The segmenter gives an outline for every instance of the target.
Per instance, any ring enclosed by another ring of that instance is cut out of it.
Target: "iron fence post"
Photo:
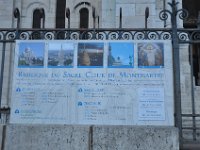
[[[174,84],[174,89],[175,107],[175,126],[179,128],[179,132],[180,144],[182,144],[182,120],[181,101],[181,97],[180,74],[180,67],[179,44],[178,36],[177,31],[177,5],[178,3],[174,0],[172,0],[171,6],[172,6],[171,20],[172,26],[172,36],[173,56],[173,64],[174,72],[173,70]]]
[[[5,60],[6,50],[6,37],[7,36],[3,35],[3,41],[2,52],[1,63],[1,67],[0,82],[0,111],[1,109],[2,95],[3,91],[3,87],[4,71]],[[19,32],[18,29],[19,31],[20,21],[20,13],[18,8],[16,8],[13,13],[14,17],[17,18],[17,29],[15,34],[16,36],[16,40],[19,36]],[[0,112],[0,120],[1,118],[1,110]]]
[[[18,19],[17,20],[16,34],[16,39],[20,38],[19,37],[19,33],[20,23],[20,12],[18,8],[15,8],[14,12],[13,13],[14,18]]]
[[[145,30],[146,28],[145,35],[145,39],[148,39],[147,31],[148,23],[149,11],[149,7],[146,7],[145,12]]]
[[[2,97],[3,89],[3,85],[4,71],[5,57],[5,47],[6,49],[5,35],[3,37],[4,43],[3,41],[2,52],[1,63],[1,67],[0,82],[0,110],[1,108]],[[0,120],[1,118],[1,111],[0,113]]]

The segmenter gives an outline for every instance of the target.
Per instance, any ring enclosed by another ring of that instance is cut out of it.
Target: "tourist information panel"
[[[173,80],[172,57],[172,50],[170,41],[164,41],[160,40],[156,41],[86,41],[82,40],[72,41],[61,40],[55,41],[36,40],[32,41],[17,41],[15,51],[11,106],[11,114],[10,123],[35,124],[57,124],[118,125],[174,125],[173,94]]]

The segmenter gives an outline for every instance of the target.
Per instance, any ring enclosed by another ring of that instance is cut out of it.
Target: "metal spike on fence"
[[[13,13],[14,16],[17,20],[17,28],[21,27],[20,26],[20,13],[18,8],[15,8],[14,12]]]
[[[70,27],[70,9],[68,7],[66,10],[66,17],[68,20],[68,30]]]
[[[119,24],[119,28],[122,28],[122,8],[120,6],[120,13]]]

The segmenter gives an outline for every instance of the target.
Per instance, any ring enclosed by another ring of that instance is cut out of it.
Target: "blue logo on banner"
[[[19,114],[19,110],[17,108],[15,111],[15,114]]]
[[[21,90],[22,89],[18,88],[17,87],[16,92],[21,92]]]
[[[81,87],[78,91],[78,92],[82,92],[83,91]]]
[[[82,106],[83,105],[82,102],[78,102],[78,106]]]

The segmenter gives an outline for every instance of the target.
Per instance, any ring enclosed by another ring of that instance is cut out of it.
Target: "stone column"
[[[183,27],[183,20],[179,18],[179,16],[177,17],[177,26],[178,28],[182,28]],[[178,3],[177,8],[179,10],[182,9],[182,1],[177,0],[177,2],[180,2]],[[178,14],[179,15],[179,14]]]
[[[9,94],[10,85],[9,87],[10,81],[10,77],[11,73],[10,69],[11,63],[11,55],[13,51],[13,50],[10,44],[9,43],[4,46],[6,46],[5,49],[3,49],[3,43],[0,43],[0,73],[1,71],[2,54],[3,50],[5,50],[5,60],[4,64],[3,79],[3,88],[1,100],[1,107],[7,107],[8,105],[9,98],[10,92]],[[13,0],[1,0],[0,3],[0,28],[12,28],[13,26]]]
[[[166,14],[168,15],[168,18],[165,22],[165,26],[166,28],[170,28],[171,26],[171,18],[170,14]],[[171,0],[165,0],[165,9],[169,10],[171,12],[172,11],[172,7],[167,3],[169,2],[170,3],[173,1]]]
[[[116,12],[116,1],[114,0],[102,0],[102,20],[101,24],[102,28],[115,28],[116,26],[115,14]]]
[[[156,12],[155,23],[155,27],[158,27],[163,28],[164,27],[164,23],[166,23],[160,19],[159,16],[160,12],[165,8],[165,3],[164,5],[165,1],[163,0],[156,0],[156,4],[155,2],[156,6]]]

